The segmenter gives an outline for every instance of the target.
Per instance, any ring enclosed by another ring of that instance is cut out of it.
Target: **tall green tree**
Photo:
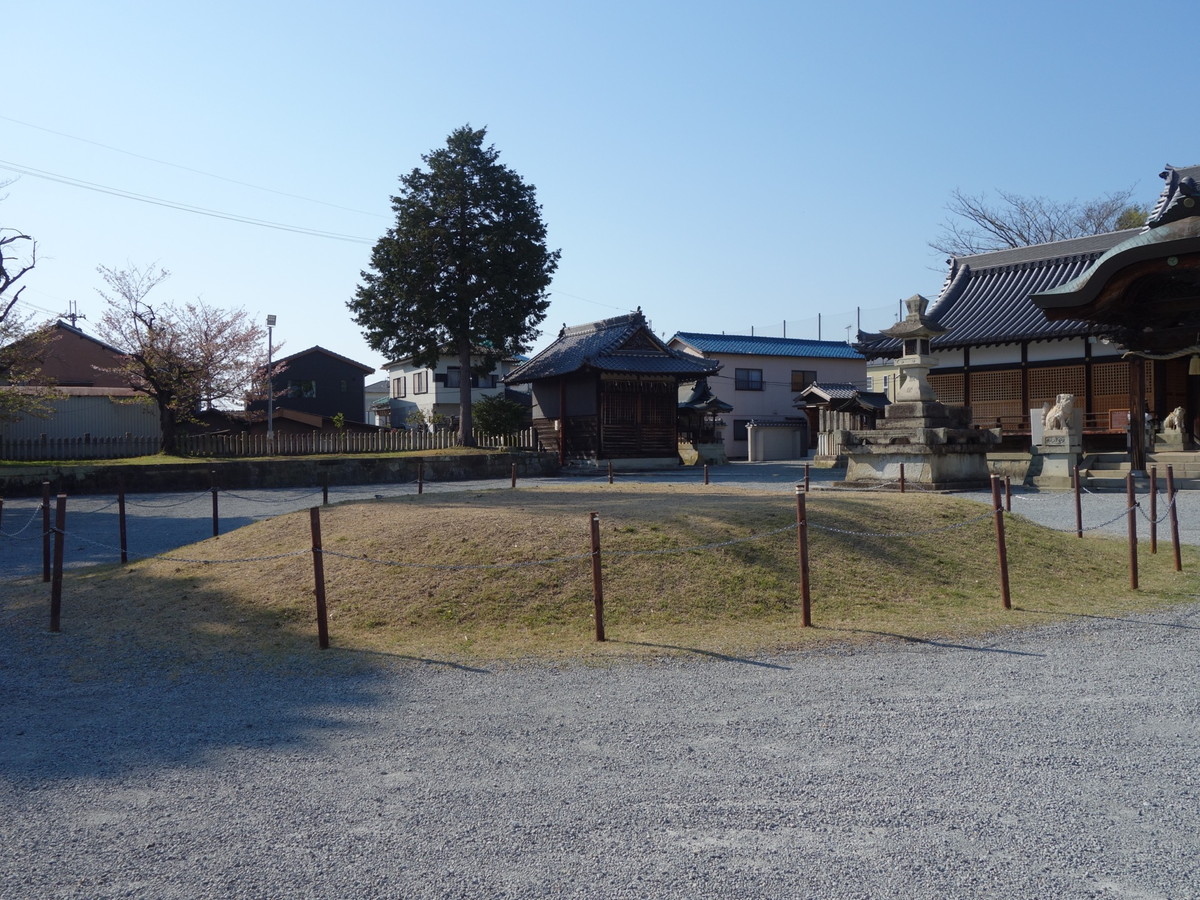
[[[523,352],[536,336],[549,302],[546,293],[561,252],[546,249],[546,230],[533,186],[498,161],[498,150],[484,143],[486,130],[463,126],[450,134],[445,146],[422,156],[425,166],[401,177],[401,191],[391,199],[397,222],[376,244],[354,299],[347,302],[371,347],[392,358],[411,357],[418,366],[434,367],[443,355],[455,355],[460,367],[460,436],[464,445],[472,445],[471,372],[486,374],[500,358]]]

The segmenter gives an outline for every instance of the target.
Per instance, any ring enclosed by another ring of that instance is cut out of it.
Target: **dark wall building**
[[[318,346],[307,349],[273,362],[276,373],[272,379],[275,410],[286,409],[317,416],[332,417],[341,412],[347,421],[360,422],[365,410],[365,377],[373,374],[375,369]],[[255,411],[266,410],[266,401],[256,401],[249,407]]]

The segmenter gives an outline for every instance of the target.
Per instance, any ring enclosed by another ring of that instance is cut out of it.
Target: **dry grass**
[[[1173,572],[1169,548],[1142,554],[1141,591],[1130,592],[1124,541],[1051,532],[1014,515],[1007,518],[1013,611],[1000,609],[993,523],[981,506],[962,499],[930,495],[808,495],[814,629],[800,629],[796,532],[767,533],[796,522],[792,497],[712,486],[568,485],[513,490],[426,495],[329,507],[321,512],[330,630],[334,646],[438,659],[591,658],[689,649],[718,654],[743,654],[891,634],[917,638],[959,637],[1073,615],[1114,615],[1193,597],[1199,553],[1185,547],[1185,575]],[[151,560],[66,574],[62,627],[94,638],[194,655],[216,650],[290,650],[316,644],[309,515],[286,514]],[[594,644],[588,513],[600,513],[608,644]],[[18,583],[7,602],[40,623],[49,592],[40,581]],[[726,547],[658,553],[724,542],[741,541]],[[566,558],[547,565],[495,565]],[[863,532],[909,535],[875,537]]]

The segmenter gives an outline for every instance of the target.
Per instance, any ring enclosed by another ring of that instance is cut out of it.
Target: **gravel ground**
[[[0,898],[447,897],[1186,898],[1200,896],[1200,687],[1200,603],[1121,619],[1098,616],[961,643],[902,639],[752,660],[699,651],[660,661],[612,663],[603,667],[528,665],[478,667],[333,650],[278,660],[189,657],[186,648],[152,654],[94,647],[77,633],[47,634],[40,614],[15,613],[0,601],[0,795],[6,814],[0,824]],[[1071,503],[1036,494],[1024,502],[1075,527]],[[791,471],[755,475],[790,491]]]

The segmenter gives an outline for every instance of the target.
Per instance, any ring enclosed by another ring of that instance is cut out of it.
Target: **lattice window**
[[[959,374],[944,374],[938,375],[932,374],[928,376],[928,382],[941,402],[947,404],[963,404],[963,386],[964,382],[963,375]]]
[[[1123,362],[1096,363],[1093,367],[1093,387],[1095,395],[1123,395],[1127,397],[1129,385],[1129,363]]]
[[[970,405],[974,422],[986,425],[994,424],[997,419],[1008,421],[1020,420],[1027,414],[1022,409],[1021,374],[1019,370],[972,373]]]
[[[608,392],[603,405],[603,424],[608,425],[624,425],[633,424],[636,420],[638,396],[634,393],[619,391]]]
[[[1077,406],[1082,407],[1085,399],[1086,384],[1084,365],[1074,366],[1049,366],[1029,369],[1028,376],[1029,404],[1031,408],[1040,408],[1044,402],[1055,403],[1059,394],[1073,394],[1077,399]]]

